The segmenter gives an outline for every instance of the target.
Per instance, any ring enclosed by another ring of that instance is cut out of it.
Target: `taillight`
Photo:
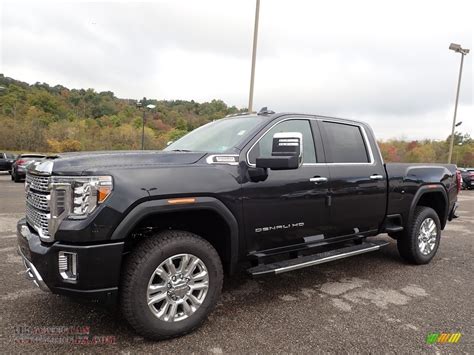
[[[26,160],[18,160],[17,163],[17,165],[24,165],[26,162]]]
[[[458,169],[456,172],[457,188],[457,192],[459,193],[462,187],[462,176],[460,171]]]

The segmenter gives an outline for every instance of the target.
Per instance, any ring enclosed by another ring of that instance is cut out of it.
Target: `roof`
[[[351,123],[355,124],[368,126],[368,124],[362,121],[351,119],[337,117],[327,116],[315,114],[292,112],[276,112],[269,110],[265,107],[256,115],[267,117],[271,120],[273,120],[283,116],[291,116],[310,117],[335,121],[338,121],[342,123]],[[226,117],[249,116],[254,116],[256,113],[243,112],[245,113],[240,113],[226,116]]]

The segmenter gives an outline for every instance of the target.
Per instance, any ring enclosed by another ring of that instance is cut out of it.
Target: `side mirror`
[[[266,168],[274,170],[285,170],[296,169],[301,166],[303,159],[303,138],[301,133],[297,132],[283,132],[277,133],[273,136],[272,156],[267,158],[256,158],[256,168]]]

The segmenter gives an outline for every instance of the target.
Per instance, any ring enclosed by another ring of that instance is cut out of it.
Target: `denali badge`
[[[286,229],[303,227],[304,226],[304,222],[300,222],[298,223],[293,223],[281,225],[272,226],[257,228],[255,230],[256,233],[271,231],[280,230]]]

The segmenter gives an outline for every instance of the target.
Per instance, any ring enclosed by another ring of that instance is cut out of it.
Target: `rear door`
[[[385,217],[386,209],[386,190],[387,186],[386,173],[374,139],[366,133],[369,129],[360,124],[350,124],[345,121],[320,120],[319,125],[321,130],[329,173],[331,177],[330,192],[331,200],[330,219],[336,235],[346,235],[377,230]]]

